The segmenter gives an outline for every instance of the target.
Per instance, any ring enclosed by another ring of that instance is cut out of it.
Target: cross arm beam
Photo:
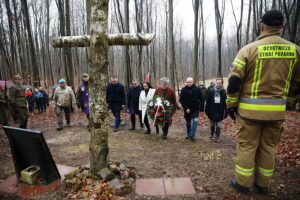
[[[120,46],[133,45],[148,45],[151,43],[155,36],[155,34],[143,34],[139,33],[135,34],[125,33],[121,33],[123,34],[108,34],[108,40],[109,46],[122,45]],[[89,47],[90,45],[90,36],[88,35],[83,35],[81,36],[72,36],[56,37],[52,39],[52,46],[56,48],[71,47]]]

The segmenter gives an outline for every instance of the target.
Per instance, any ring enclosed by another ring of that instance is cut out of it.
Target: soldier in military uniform
[[[6,88],[6,84],[4,88],[0,87],[0,124],[5,125],[3,126],[8,125],[9,121],[9,115],[8,102],[8,98]]]
[[[20,75],[16,75],[14,78],[14,80],[13,84],[9,89],[9,98],[10,106],[14,109],[13,113],[14,117],[15,115],[19,121],[20,125],[20,128],[22,128],[26,129],[27,127],[28,115],[26,98],[25,97],[25,88],[23,88],[23,79]]]
[[[74,93],[71,87],[67,86],[65,81],[66,80],[62,79],[58,82],[60,86],[55,89],[54,95],[54,99],[56,108],[57,122],[58,126],[57,127],[57,131],[59,131],[63,129],[63,117],[62,112],[66,113],[65,114],[66,119],[67,123],[67,127],[70,127],[71,125],[71,109],[74,110],[72,107],[76,104],[76,101]]]
[[[261,33],[257,41],[247,45],[240,50],[233,62],[233,67],[228,79],[227,98],[227,105],[229,108],[229,114],[233,119],[237,118],[237,155],[235,169],[235,178],[231,180],[231,186],[244,193],[248,192],[253,183],[258,192],[262,194],[267,194],[269,184],[274,172],[275,158],[275,149],[280,140],[283,129],[282,127],[285,116],[286,105],[292,104],[296,97],[300,92],[300,48],[294,44],[280,37],[280,30],[282,29],[284,20],[283,14],[277,10],[270,10],[262,18],[260,27]]]

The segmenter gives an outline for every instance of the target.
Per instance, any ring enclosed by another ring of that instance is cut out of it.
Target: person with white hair
[[[175,91],[171,88],[169,86],[169,82],[170,82],[169,78],[165,77],[164,77],[160,79],[160,87],[156,89],[155,94],[156,95],[160,96],[165,99],[169,101],[172,105],[172,113],[168,123],[164,123],[166,124],[162,127],[163,132],[162,139],[166,139],[168,134],[169,126],[171,126],[172,122],[172,115],[174,115],[176,111],[177,103]],[[157,125],[156,128],[157,134],[159,134],[159,129]]]
[[[202,111],[203,113],[203,106],[204,98],[201,91],[199,87],[195,86],[193,78],[190,77],[186,79],[186,86],[181,89],[180,100],[179,100],[183,108],[184,112],[184,117],[186,121],[187,135],[185,139],[189,139],[194,142],[198,123],[199,119],[199,112]]]

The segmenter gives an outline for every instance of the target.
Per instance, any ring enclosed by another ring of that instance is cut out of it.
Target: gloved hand
[[[236,120],[237,112],[237,108],[229,108],[228,111],[229,115],[231,118],[231,119],[235,121]]]

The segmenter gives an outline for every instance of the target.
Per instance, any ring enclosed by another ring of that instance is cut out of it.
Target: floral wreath
[[[163,126],[170,120],[172,115],[172,111],[173,105],[167,100],[164,97],[156,95],[148,102],[147,111],[147,115],[148,115],[150,119],[154,121],[154,126],[156,126],[157,125],[162,127]]]

